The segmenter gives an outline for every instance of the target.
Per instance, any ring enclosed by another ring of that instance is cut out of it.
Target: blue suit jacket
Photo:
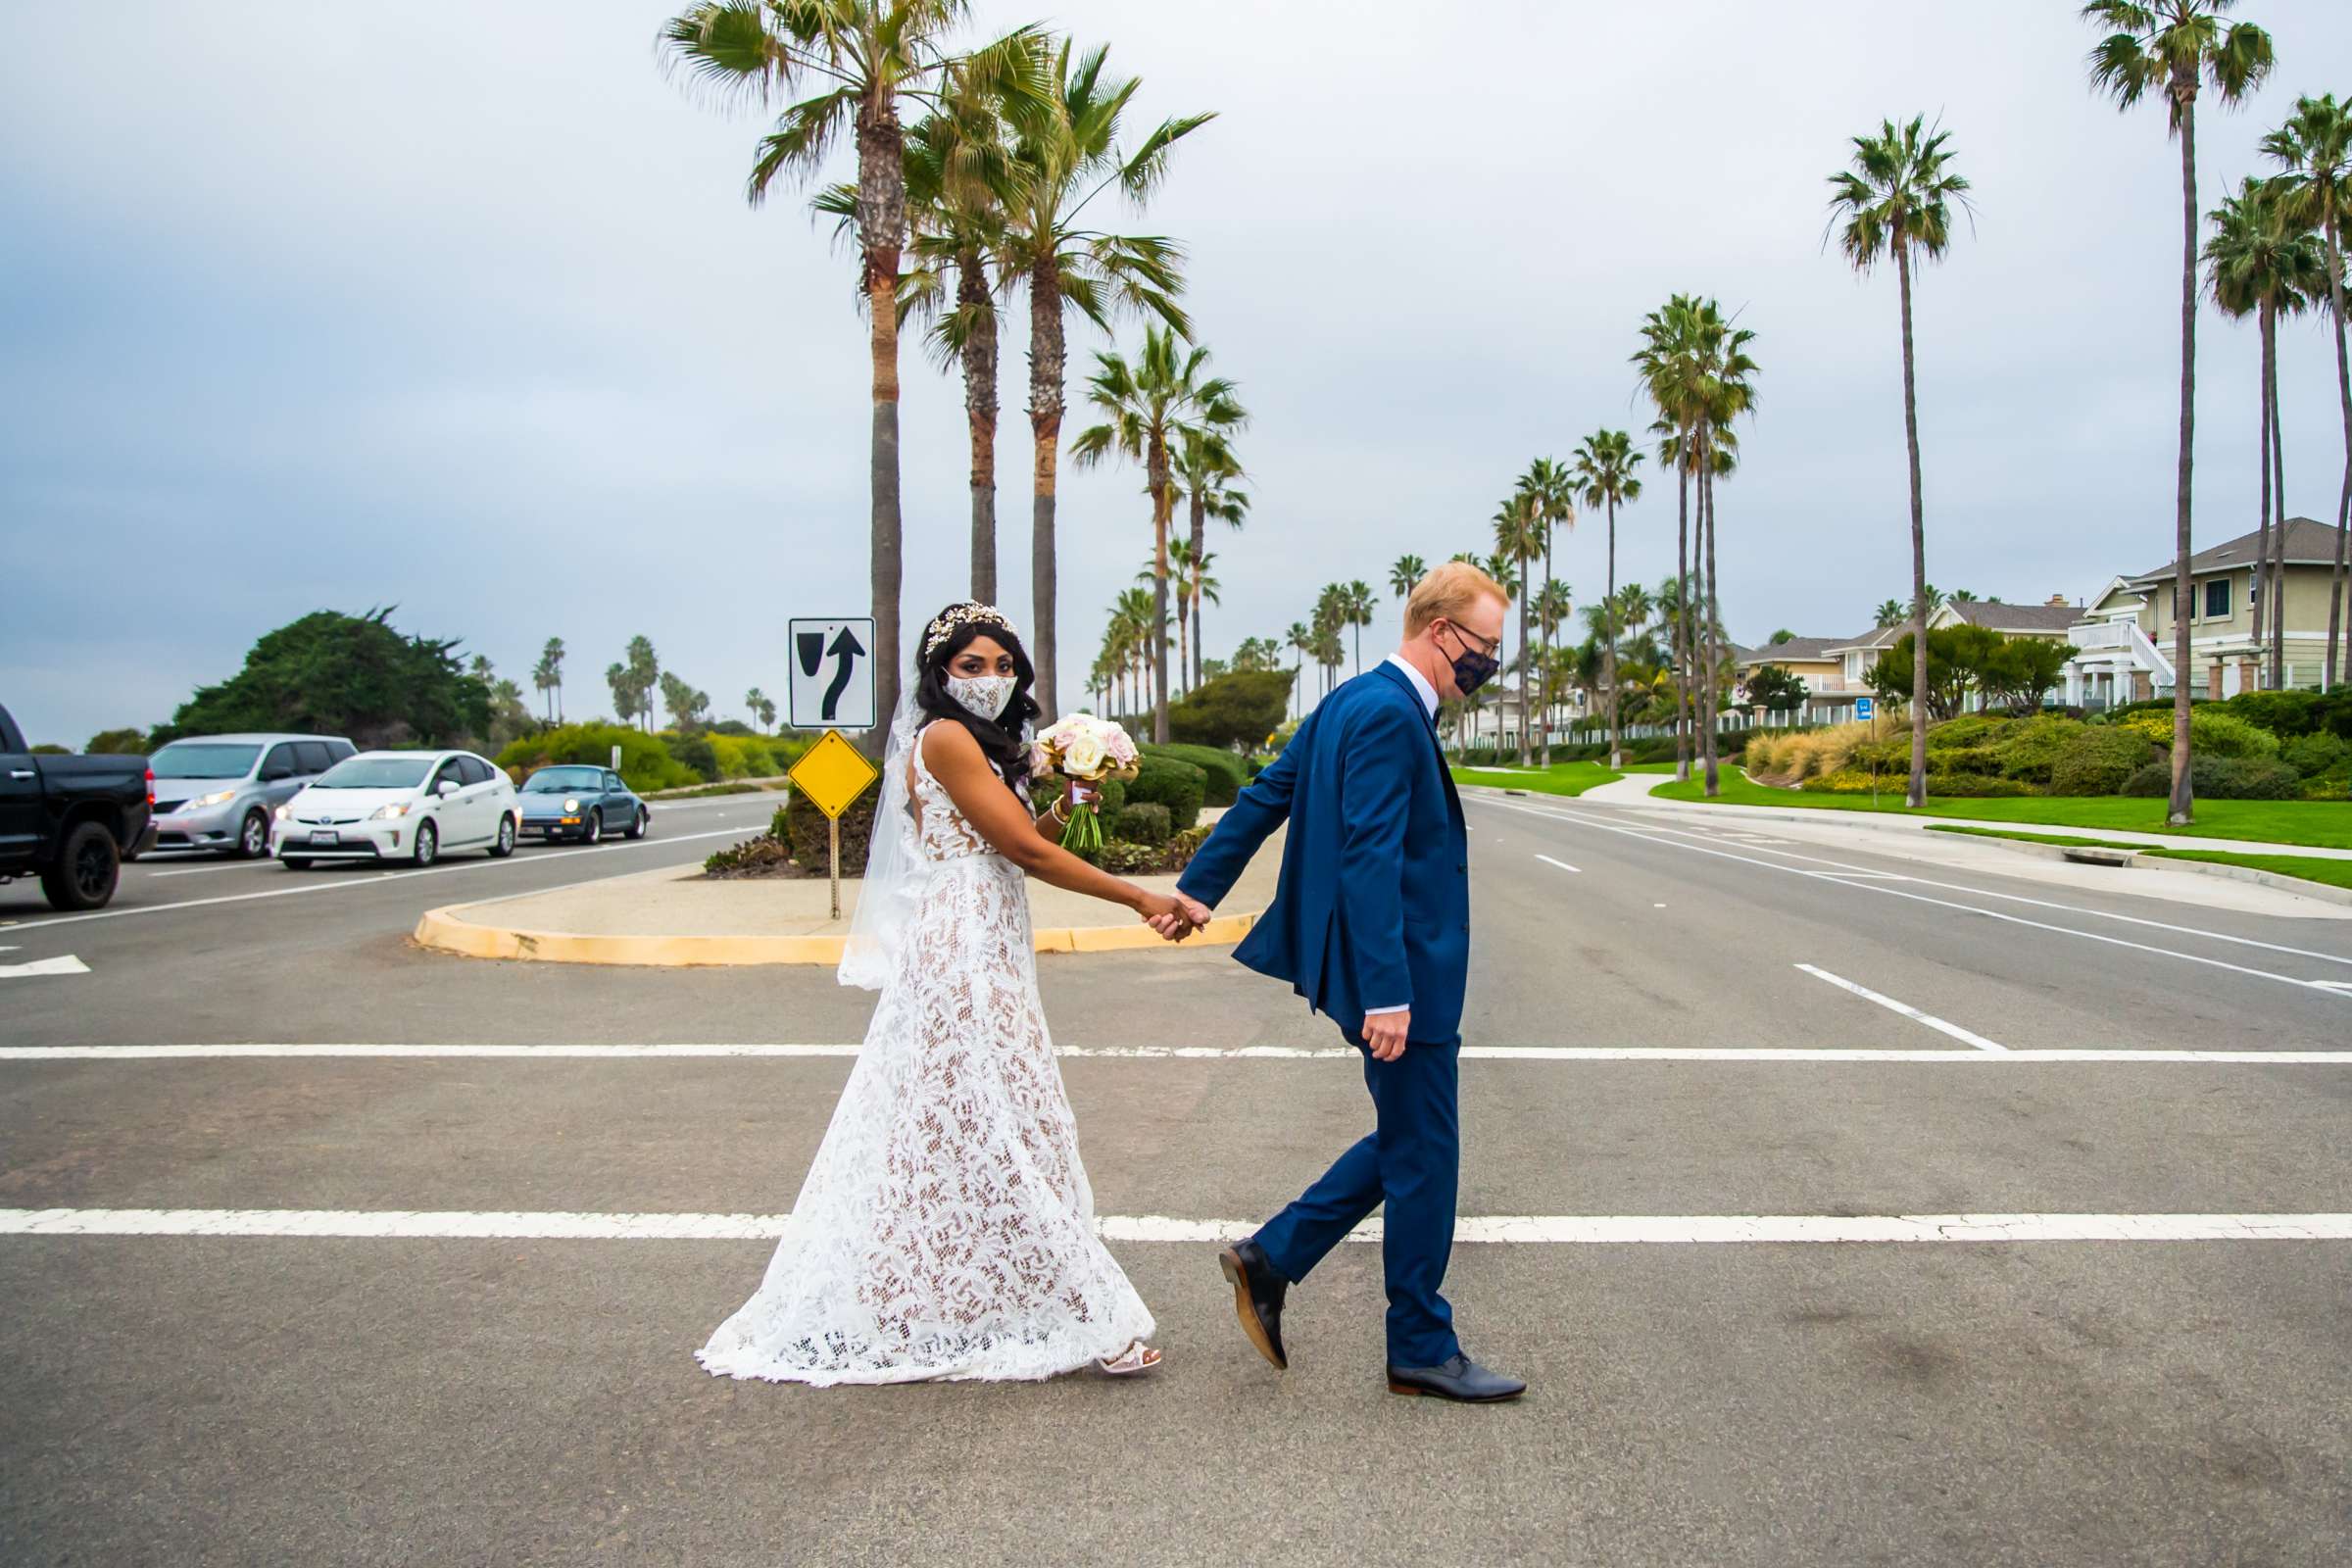
[[[1469,923],[1466,835],[1460,804],[1419,695],[1404,672],[1385,662],[1338,687],[1302,723],[1279,759],[1243,791],[1179,879],[1181,891],[1212,906],[1222,899],[1268,834],[1287,819],[1290,823],[1276,898],[1234,954],[1244,965],[1292,984],[1310,1004],[1352,1034],[1360,1033],[1366,1008],[1410,1005],[1409,1039],[1443,1043],[1458,1036],[1466,980]]]

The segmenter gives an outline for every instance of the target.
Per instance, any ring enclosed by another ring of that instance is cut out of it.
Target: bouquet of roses
[[[1134,742],[1122,727],[1112,722],[1081,713],[1062,718],[1034,737],[1033,768],[1049,770],[1088,785],[1098,785],[1106,778],[1135,778],[1139,760]],[[1080,800],[1074,807],[1061,841],[1064,847],[1075,851],[1101,848],[1102,837],[1097,809],[1091,800]]]

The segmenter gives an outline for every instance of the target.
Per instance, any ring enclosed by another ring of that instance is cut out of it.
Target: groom
[[[1279,1326],[1285,1294],[1355,1226],[1383,1205],[1390,1392],[1486,1403],[1517,1397],[1526,1387],[1464,1356],[1440,1291],[1453,1240],[1458,1165],[1457,1061],[1469,934],[1467,847],[1461,808],[1438,745],[1435,718],[1440,700],[1465,697],[1494,675],[1508,596],[1490,575],[1463,562],[1435,568],[1409,594],[1399,651],[1321,701],[1274,762],[1238,798],[1179,879],[1190,920],[1202,923],[1273,828],[1290,821],[1277,896],[1234,956],[1252,970],[1289,981],[1362,1053],[1376,1125],[1297,1200],[1220,1258],[1245,1335],[1276,1368],[1288,1368]],[[1171,938],[1187,929],[1177,916],[1155,922]]]

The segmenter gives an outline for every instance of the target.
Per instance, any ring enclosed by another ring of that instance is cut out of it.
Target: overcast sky
[[[867,368],[851,261],[793,197],[748,210],[741,185],[762,120],[703,106],[660,73],[651,42],[667,6],[620,0],[384,6],[193,5],[129,3],[67,29],[53,8],[0,4],[0,695],[38,741],[165,719],[195,684],[233,674],[256,635],[313,610],[396,604],[402,629],[461,638],[522,682],[547,636],[566,639],[571,713],[610,710],[601,672],[635,632],[731,714],[747,686],[785,687],[785,617],[865,611]],[[1894,278],[1858,279],[1823,245],[1825,178],[1883,116],[1941,118],[1979,209],[1916,297],[1930,580],[2014,600],[2082,595],[2170,558],[2177,375],[2178,156],[2155,106],[2121,115],[2084,85],[2089,31],[2054,0],[1970,6],[1462,3],[1451,9],[1370,0],[1104,0],[1043,15],[1145,78],[1135,131],[1170,113],[1220,112],[1176,152],[1164,195],[1127,225],[1186,244],[1196,327],[1255,416],[1243,449],[1257,504],[1246,530],[1214,541],[1225,603],[1207,612],[1211,655],[1303,617],[1327,579],[1384,580],[1396,556],[1491,548],[1489,518],[1519,470],[1599,427],[1643,428],[1627,363],[1641,316],[1676,290],[1713,295],[1757,333],[1760,407],[1719,503],[1726,616],[1736,638],[1854,631],[1909,579]],[[959,385],[908,350],[903,414],[909,621],[963,594],[968,494]],[[2352,9],[2330,0],[2249,0],[2238,14],[2274,31],[2280,67],[2245,109],[2200,109],[2200,206],[2265,167],[2255,146],[2300,92],[2352,91]],[[1065,702],[1098,647],[1104,606],[1147,558],[1150,517],[1132,471],[1067,472],[1060,507]],[[2207,309],[2199,324],[2198,545],[2253,527],[2256,336]],[[2290,506],[2328,516],[2343,460],[2325,331],[2295,323],[2281,344]],[[1026,318],[1007,320],[1000,504],[1004,608],[1027,628]],[[1672,571],[1673,497],[1657,485],[1620,519],[1620,579]],[[1601,592],[1602,527],[1585,516],[1558,553],[1580,604]],[[1041,17],[1023,4],[982,0],[973,35]],[[1073,400],[1100,341],[1073,337]],[[1395,637],[1393,604],[1363,646]]]

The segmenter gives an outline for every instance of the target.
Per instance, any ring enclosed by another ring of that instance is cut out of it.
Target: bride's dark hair
[[[926,624],[916,669],[915,703],[926,718],[957,722],[968,730],[1010,788],[1023,794],[1030,769],[1029,749],[1023,736],[1027,726],[1039,716],[1041,709],[1030,693],[1036,676],[1033,665],[1016,633],[991,608],[966,601],[949,606]],[[1010,698],[997,721],[986,720],[957,702],[946,689],[947,670],[956,656],[983,635],[1004,648],[1013,661],[1016,683]],[[934,641],[944,622],[947,631]]]

